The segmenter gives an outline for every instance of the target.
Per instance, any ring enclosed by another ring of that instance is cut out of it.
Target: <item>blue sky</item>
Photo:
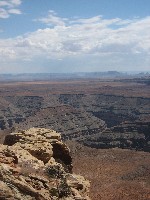
[[[110,70],[125,71],[150,71],[150,0],[42,0],[0,0],[0,73],[51,72],[63,72],[106,71]]]

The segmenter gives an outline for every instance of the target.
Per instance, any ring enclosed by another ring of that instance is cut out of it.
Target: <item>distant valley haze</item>
[[[144,0],[70,0],[46,0],[42,1],[38,0],[2,0],[0,3],[0,74],[17,73],[75,73],[80,72],[104,72],[111,71],[128,72],[132,71],[137,72],[141,71],[145,72],[150,71],[150,0]]]

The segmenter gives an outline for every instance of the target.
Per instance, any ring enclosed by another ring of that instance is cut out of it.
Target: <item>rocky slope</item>
[[[59,97],[59,101],[64,104],[73,106],[75,108],[81,108],[86,111],[91,113],[96,117],[101,119],[105,121],[107,125],[107,127],[112,127],[118,125],[123,122],[126,121],[134,122],[136,120],[144,121],[146,120],[150,120],[150,106],[149,108],[150,102],[150,98],[134,97],[127,97],[119,95],[114,95],[108,94],[110,95],[102,94],[61,94]]]
[[[142,83],[143,84],[130,80],[86,80],[65,80],[61,82],[49,82],[17,83],[10,84],[8,83],[0,86],[0,129],[8,131],[12,129],[17,131],[34,127],[49,128],[61,132],[63,140],[77,140],[89,146],[99,148],[110,148],[114,147],[131,148],[138,150],[150,151],[149,149],[150,139],[150,104],[149,85]],[[3,136],[0,133],[0,141]]]
[[[150,127],[150,123],[146,122],[145,123],[143,122],[135,121],[134,123],[132,122],[125,122],[117,126],[111,127],[113,128],[108,128],[101,133],[93,135],[93,137],[89,137],[89,136],[83,141],[84,145],[96,148],[99,148],[104,149],[117,147],[127,149],[132,149],[141,150],[145,151],[150,152],[150,137],[149,133]]]
[[[76,175],[72,173],[72,159],[68,147],[63,143],[62,143],[60,134],[48,129],[41,128],[37,129],[33,128],[28,130],[17,133],[12,133],[6,136],[4,143],[4,145],[0,145],[0,199],[17,200],[54,200],[59,199],[74,200],[88,200],[89,182],[82,177]]]
[[[149,109],[150,102],[150,98],[131,97],[127,97],[123,96],[96,94],[82,95],[60,94],[60,102],[69,105],[73,106],[75,108],[82,109],[100,119],[103,119],[107,125],[106,129],[94,134],[86,136],[82,141],[85,145],[92,147],[99,148],[111,148],[116,147],[134,149],[139,150],[150,151],[150,133],[149,135],[150,127],[150,107]],[[81,140],[79,137],[78,141],[81,142]]]
[[[33,116],[29,117],[26,121],[19,124],[15,124],[15,129],[19,130],[20,129],[29,128],[33,126],[34,127],[42,127],[51,128],[57,131],[62,133],[62,137],[64,140],[71,139],[78,139],[80,140],[86,136],[95,134],[105,130],[106,126],[105,122],[103,120],[99,119],[91,114],[87,112],[82,109],[77,109],[67,105],[61,105],[59,106],[51,107],[42,109]]]

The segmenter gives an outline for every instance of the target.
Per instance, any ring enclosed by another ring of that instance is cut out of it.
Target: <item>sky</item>
[[[45,73],[70,72],[68,73],[77,72],[114,71],[150,71],[150,0],[41,0],[0,0],[0,73]]]

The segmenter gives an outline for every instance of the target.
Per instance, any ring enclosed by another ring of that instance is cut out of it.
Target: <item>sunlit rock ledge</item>
[[[6,136],[5,140],[3,145],[0,145],[0,199],[19,200],[53,200],[60,199],[69,200],[73,199],[78,200],[89,200],[89,181],[85,180],[83,177],[72,173],[72,159],[70,155],[70,151],[68,147],[61,140],[61,135],[58,133],[52,130],[41,128],[32,128],[25,131],[21,131],[17,133],[12,133]]]

